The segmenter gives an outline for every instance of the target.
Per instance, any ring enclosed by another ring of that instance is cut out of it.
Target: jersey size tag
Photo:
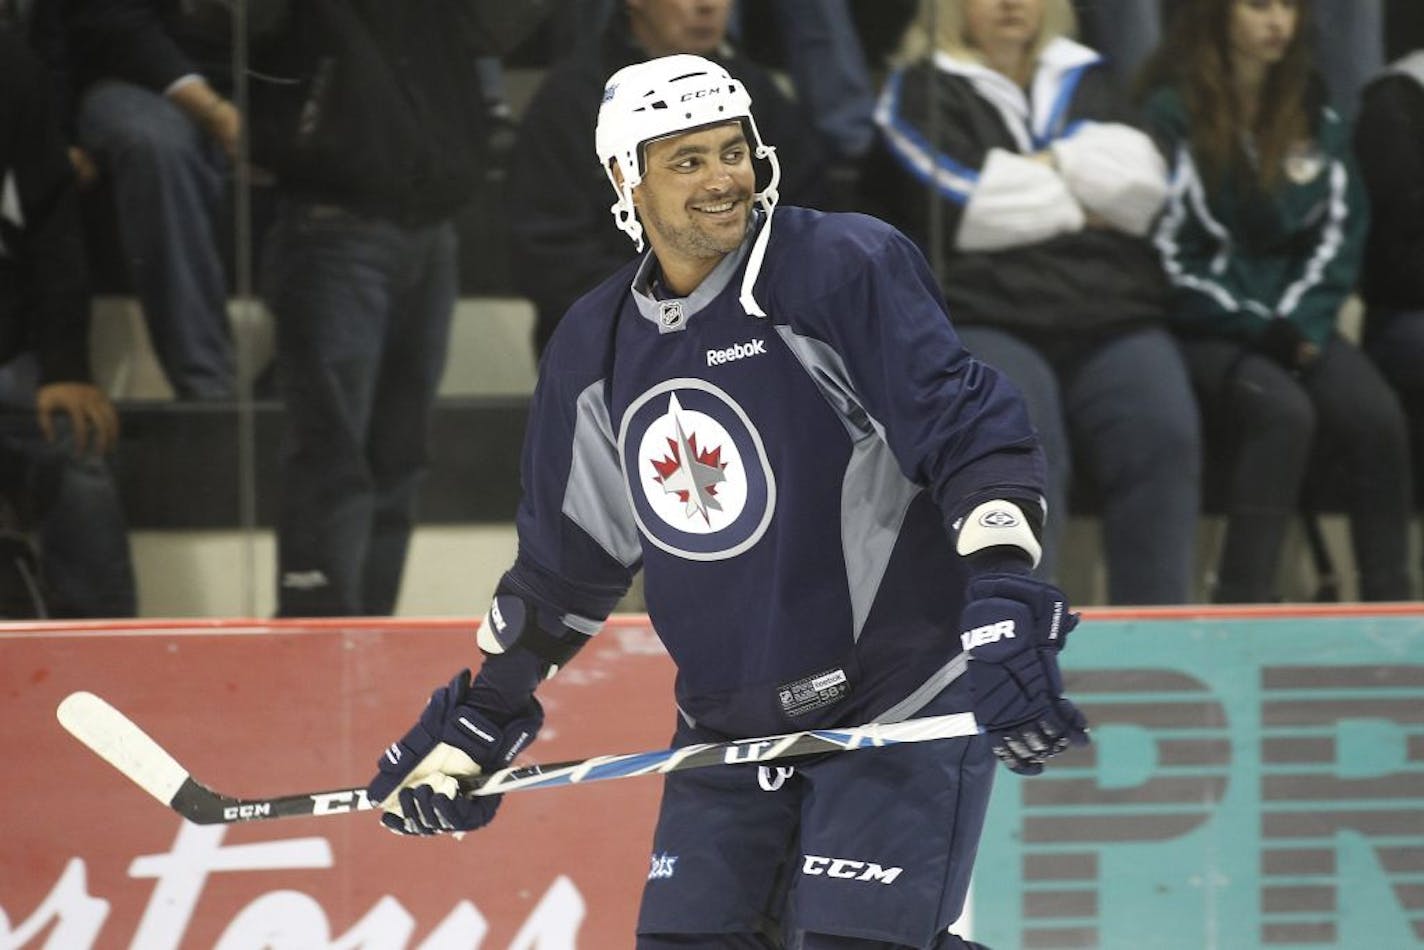
[[[778,687],[778,695],[784,714],[793,717],[834,704],[849,695],[849,679],[841,668],[807,677]]]

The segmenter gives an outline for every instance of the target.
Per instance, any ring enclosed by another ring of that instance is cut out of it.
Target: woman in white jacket
[[[877,112],[891,175],[889,217],[922,242],[939,269],[952,317],[965,343],[976,355],[1004,371],[1024,392],[1048,454],[1050,525],[1041,571],[1052,577],[1075,458],[1088,468],[1102,514],[1111,603],[1179,603],[1193,600],[1192,570],[1199,503],[1200,442],[1195,401],[1176,346],[1164,327],[1164,285],[1158,261],[1145,237],[1159,212],[1167,191],[1166,164],[1150,138],[1129,124],[1113,78],[1100,55],[1068,38],[1074,23],[1068,0],[927,0],[907,42],[906,66],[890,75]]]

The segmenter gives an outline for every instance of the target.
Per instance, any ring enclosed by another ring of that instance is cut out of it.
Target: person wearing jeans
[[[75,175],[41,63],[13,33],[0,29],[0,238],[0,496],[24,532],[37,543],[39,576],[31,587],[32,612],[67,617],[129,617],[136,613],[136,593],[121,499],[106,460],[119,438],[119,418],[113,405],[92,380],[88,349],[90,298]]]
[[[1067,0],[1035,0],[1021,4],[1021,18],[995,17],[995,0],[934,0],[925,4],[904,53],[909,65],[889,76],[877,113],[884,139],[883,162],[897,221],[937,255],[941,281],[957,331],[972,354],[1003,372],[1025,395],[1030,415],[1043,440],[1049,471],[1045,494],[1049,516],[1038,574],[1048,580],[1056,575],[1075,459],[1091,474],[1101,510],[1109,602],[1116,604],[1190,603],[1199,501],[1200,439],[1196,408],[1180,354],[1166,330],[1162,272],[1146,235],[1166,193],[1165,163],[1148,136],[1124,121],[1125,108],[1105,59],[1063,35],[1072,18]]]
[[[1327,94],[1311,69],[1308,41],[1311,7],[1303,2],[1244,3],[1237,0],[1194,0],[1194,17],[1180,19],[1150,66],[1143,114],[1175,164],[1167,207],[1156,228],[1156,244],[1172,284],[1172,324],[1181,341],[1208,429],[1229,453],[1228,520],[1213,599],[1223,603],[1275,600],[1284,533],[1305,491],[1327,475],[1326,465],[1341,470],[1362,600],[1409,600],[1408,539],[1410,466],[1404,412],[1377,369],[1337,328],[1339,311],[1357,283],[1369,215],[1347,125],[1326,103]],[[1211,66],[1221,67],[1229,83],[1212,81]]]
[[[48,436],[37,421],[35,393],[32,383],[36,367],[32,358],[22,356],[0,368],[0,495],[9,501],[21,528],[33,539],[38,556],[40,590],[45,614],[58,618],[124,618],[137,616],[136,584],[121,496],[107,457],[81,442],[68,416],[58,415]]]
[[[390,615],[396,611],[419,487],[427,466],[429,421],[444,368],[448,336],[459,286],[454,218],[483,175],[487,120],[476,19],[479,1],[415,0],[395,7],[379,0],[325,0],[292,8],[290,78],[276,91],[254,143],[254,155],[275,174],[280,207],[263,249],[262,292],[275,320],[276,379],[286,413],[278,526],[277,611],[280,616]]]
[[[208,400],[233,398],[235,391],[235,358],[227,318],[227,294],[219,231],[229,167],[221,148],[165,97],[141,86],[116,80],[101,80],[87,90],[80,102],[77,123],[79,145],[96,159],[111,182],[122,253],[142,307],[154,354],[179,399]]]
[[[449,326],[457,292],[456,238],[449,221],[411,228],[337,207],[292,200],[283,205],[265,243],[264,296],[275,317],[277,372],[289,429],[282,453],[283,490],[278,519],[279,613],[284,616],[389,615],[395,611],[415,510],[417,489],[427,467],[426,426],[444,367]]]
[[[1100,505],[1110,603],[1162,604],[1188,602],[1192,597],[1196,520],[1199,509],[1200,453],[1194,396],[1174,339],[1161,327],[1150,327],[1116,336],[1099,344],[1060,348],[1034,346],[1012,332],[988,325],[965,325],[958,331],[963,342],[977,357],[999,369],[1024,392],[1031,418],[1044,445],[1049,474],[1045,495],[1049,511],[1068,512],[1075,457],[1085,465]],[[1043,564],[1059,565],[1065,518],[1060,516],[1045,527]]]
[[[222,210],[231,160],[235,157],[244,117],[218,89],[230,68],[225,42],[191,29],[187,4],[173,0],[69,0],[61,7],[59,46],[70,69],[75,96],[74,131],[78,150],[112,186],[121,254],[142,307],[155,354],[176,397],[187,400],[224,400],[236,396],[235,354],[228,323],[226,279],[221,254]]]

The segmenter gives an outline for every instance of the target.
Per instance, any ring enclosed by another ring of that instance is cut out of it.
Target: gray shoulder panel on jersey
[[[841,534],[847,584],[852,610],[853,638],[858,641],[888,565],[908,507],[921,489],[903,475],[883,436],[883,430],[857,401],[844,365],[838,354],[825,343],[796,334],[783,324],[776,329],[845,426],[852,440],[852,453],[844,475],[841,494]]]
[[[599,380],[587,387],[578,397],[570,470],[562,505],[562,513],[576,524],[616,560],[626,567],[631,567],[642,555],[635,519],[629,503],[612,424],[602,397],[603,381]]]

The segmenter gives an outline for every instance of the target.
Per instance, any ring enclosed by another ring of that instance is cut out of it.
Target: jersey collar
[[[763,212],[756,210],[743,239],[735,250],[727,254],[689,296],[658,299],[652,293],[652,281],[656,271],[656,259],[651,250],[645,255],[634,276],[631,287],[634,300],[641,316],[655,325],[661,333],[677,332],[685,328],[692,316],[709,305],[729,285],[745,258],[763,217]]]

